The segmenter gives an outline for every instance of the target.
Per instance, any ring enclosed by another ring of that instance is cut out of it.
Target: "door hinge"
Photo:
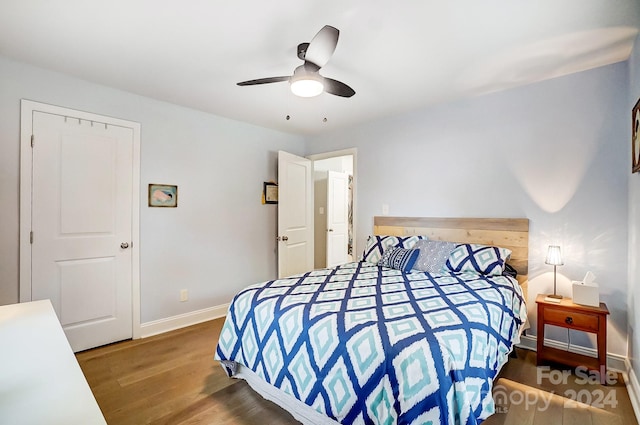
[[[34,135],[32,134],[30,139],[30,143],[32,148],[34,147]]]
[[[33,231],[30,231],[30,244],[33,244],[34,239],[34,235]]]

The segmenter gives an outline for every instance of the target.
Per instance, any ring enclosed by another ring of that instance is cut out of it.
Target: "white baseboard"
[[[629,360],[628,359],[625,361],[626,369],[626,374],[625,379],[626,385],[632,406],[636,416],[636,420],[640,420],[640,385],[638,381],[637,377],[633,369]]]
[[[218,318],[226,316],[230,304],[224,304],[183,314],[145,323],[141,324],[140,329],[140,334],[141,338],[149,337],[155,335],[193,325]]]
[[[610,353],[607,353],[607,367],[613,370],[623,372],[627,370],[625,363],[628,359],[626,357]],[[518,347],[534,351],[536,351],[537,343],[537,338],[533,336],[523,335],[519,344]],[[597,355],[596,349],[579,346],[572,344],[570,351],[576,353],[594,357]],[[563,350],[567,350],[567,344],[562,342],[548,339],[545,339],[545,345]]]

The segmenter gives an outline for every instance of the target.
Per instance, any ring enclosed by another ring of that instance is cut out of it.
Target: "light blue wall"
[[[300,154],[304,153],[303,138],[242,123],[86,82],[75,78],[16,62],[0,56],[0,198],[0,305],[18,302],[19,132],[21,98],[127,119],[141,123],[141,205],[140,209],[141,313],[142,323],[228,303],[236,292],[247,285],[276,276],[275,240],[277,218],[275,205],[261,205],[262,182],[277,179],[277,151],[281,149]],[[155,209],[146,207],[147,183],[177,184],[179,188],[179,206],[175,209]],[[179,290],[188,288],[190,301],[179,303]]]
[[[629,359],[636,377],[640,377],[640,343],[638,329],[640,322],[640,204],[640,173],[629,174],[629,295],[628,299],[629,307],[629,322],[628,326],[629,338]],[[628,118],[631,110],[640,97],[640,35],[635,39],[635,47],[629,60],[629,95],[627,111]],[[626,136],[630,141],[632,127],[628,126]],[[628,146],[628,153],[631,154],[631,146]]]
[[[529,315],[535,324],[535,294],[552,292],[552,268],[544,264],[547,245],[555,243],[562,246],[565,265],[559,268],[558,285],[560,294],[571,296],[570,279],[580,280],[588,269],[595,273],[601,286],[601,298],[611,310],[608,350],[626,356],[627,308],[627,215],[629,159],[628,152],[627,64],[621,63],[598,69],[485,96],[438,106],[315,137],[308,144],[308,154],[357,147],[357,244],[361,247],[372,228],[372,216],[382,214],[382,204],[389,204],[389,215],[406,216],[524,217],[530,218]],[[572,343],[594,346],[583,334],[571,335]],[[566,330],[550,336],[558,340],[566,340]]]

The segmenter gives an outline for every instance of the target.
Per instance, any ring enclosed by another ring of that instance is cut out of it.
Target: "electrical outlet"
[[[180,301],[183,302],[188,301],[188,290],[186,289],[182,289],[180,292]]]

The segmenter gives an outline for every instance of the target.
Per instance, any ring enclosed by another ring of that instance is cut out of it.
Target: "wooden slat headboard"
[[[497,246],[512,250],[511,259],[507,262],[518,271],[517,279],[523,286],[528,278],[528,244],[529,220],[525,218],[443,218],[374,216],[374,234],[381,235],[405,236],[412,235],[424,235],[433,240],[442,240],[460,243],[474,243]]]

